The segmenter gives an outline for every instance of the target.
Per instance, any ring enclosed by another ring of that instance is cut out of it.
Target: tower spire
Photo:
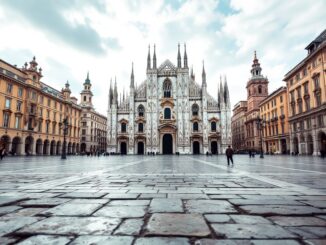
[[[229,106],[230,104],[229,90],[228,88],[226,75],[224,75],[224,100],[226,104],[226,106]]]
[[[115,104],[118,104],[118,96],[117,87],[116,76],[115,78],[114,90],[113,99]]]
[[[186,43],[184,43],[184,68],[188,68],[188,62],[186,48]]]
[[[177,67],[180,68],[181,68],[181,60],[180,47],[180,43],[178,43],[178,48],[177,63]]]
[[[262,69],[260,65],[259,60],[258,60],[256,51],[254,51],[254,57],[252,66],[251,73],[253,77],[257,77],[261,76],[261,71]]]
[[[207,86],[206,81],[206,74],[204,65],[204,61],[203,61],[202,76],[202,86]]]
[[[147,65],[147,70],[151,69],[151,65],[150,50],[150,45],[148,46],[148,50]]]
[[[158,68],[156,66],[156,46],[154,43],[154,47],[153,60],[153,69],[154,69]]]
[[[133,62],[132,63],[132,68],[131,75],[130,88],[134,88],[134,75]]]
[[[224,104],[225,103],[224,98],[224,91],[223,87],[222,76],[220,76],[220,84],[219,93],[220,105]]]

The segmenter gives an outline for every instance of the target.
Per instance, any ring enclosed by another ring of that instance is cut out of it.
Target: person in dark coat
[[[227,157],[227,162],[229,166],[231,160],[232,166],[233,164],[233,156],[234,152],[230,145],[229,144],[228,148],[227,148],[225,153]]]

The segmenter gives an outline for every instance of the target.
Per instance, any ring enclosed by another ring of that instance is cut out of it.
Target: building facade
[[[80,101],[81,111],[81,153],[101,153],[106,152],[107,148],[106,134],[107,126],[107,118],[99,113],[95,111],[94,107],[92,102],[93,94],[91,90],[92,85],[89,76],[89,72],[85,81],[83,84],[84,88],[81,92],[81,103]]]
[[[263,76],[261,72],[262,70],[258,59],[255,51],[251,72],[251,77],[247,83],[246,90],[247,88],[247,108],[245,126],[246,124],[246,133],[247,149],[257,151],[261,151],[261,142],[260,138],[261,131],[259,127],[260,114],[259,107],[260,102],[265,99],[268,95],[268,82],[267,78]]]
[[[63,130],[63,120],[68,117],[68,128],[66,140],[66,153],[71,154],[79,152],[80,143],[79,140],[79,121],[81,110],[76,98],[72,97],[68,82],[66,83],[65,88],[59,91],[49,86],[41,81],[42,75],[42,69],[38,68],[38,64],[34,58],[28,65],[26,62],[22,68],[18,68],[0,59],[0,105],[1,111],[0,138],[1,144],[5,146],[7,152],[16,155],[35,155],[54,155],[61,154],[64,139]]]
[[[288,113],[288,102],[287,91],[286,87],[281,87],[273,92],[259,104],[260,110],[260,117],[263,121],[262,129],[263,135],[263,151],[267,153],[274,154],[286,154],[290,152],[290,140],[289,136]]]
[[[321,34],[306,47],[308,54],[303,60],[286,74],[284,80],[286,82],[289,101],[289,112],[290,134],[291,143],[290,146],[290,150],[292,153],[299,154],[318,155],[322,152],[326,153],[326,77],[326,29]]]
[[[247,105],[247,101],[240,101],[234,106],[232,120],[231,119],[232,138],[232,146],[235,151],[235,152],[239,152],[243,151],[247,149],[246,132],[246,124],[245,126],[246,119]]]
[[[107,135],[108,147],[107,151],[124,154],[145,154],[149,152],[164,154],[200,154],[208,152],[215,154],[222,153],[231,142],[231,131],[230,98],[226,78],[224,83],[220,82],[218,96],[215,100],[207,91],[206,74],[203,64],[201,85],[198,84],[192,71],[189,73],[187,53],[185,48],[182,62],[179,45],[177,56],[177,67],[169,60],[165,61],[158,67],[154,45],[153,59],[148,51],[146,78],[139,86],[135,86],[134,72],[132,67],[129,96],[125,95],[118,101],[118,94],[116,81],[113,89],[110,84],[108,103],[108,126]]]

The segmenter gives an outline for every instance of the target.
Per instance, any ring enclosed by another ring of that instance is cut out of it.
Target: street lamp
[[[98,143],[97,152],[98,156],[100,154],[100,150],[101,146],[100,148],[101,140],[100,142],[101,133],[99,129],[97,131],[97,137]]]
[[[64,120],[63,118],[63,133],[64,137],[63,146],[61,157],[61,159],[66,159],[66,137],[68,129],[68,120],[67,116]]]
[[[260,158],[264,158],[263,149],[263,136],[262,138],[263,134],[262,136],[263,132],[263,128],[265,125],[265,120],[264,120],[258,116],[257,119],[257,129],[259,130],[260,136]]]

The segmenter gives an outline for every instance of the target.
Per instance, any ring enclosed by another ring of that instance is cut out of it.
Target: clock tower
[[[86,107],[93,107],[92,100],[93,94],[91,90],[91,86],[92,86],[91,82],[89,78],[89,71],[87,74],[87,78],[86,78],[84,83],[83,84],[84,88],[80,94],[81,94],[81,106]]]

